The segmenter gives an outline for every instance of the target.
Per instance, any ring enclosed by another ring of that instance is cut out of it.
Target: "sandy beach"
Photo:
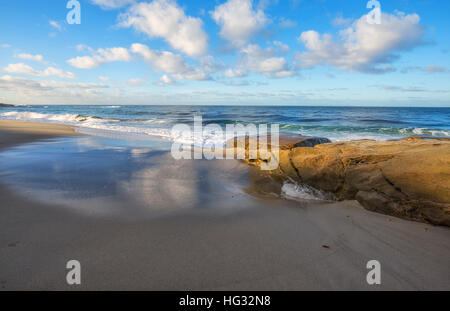
[[[132,143],[79,135],[70,126],[0,120],[0,290],[433,290],[450,290],[450,232],[448,228],[410,221],[368,211],[355,201],[298,201],[250,195],[251,167],[237,161],[176,161],[156,147],[135,148]],[[66,263],[73,259],[80,261],[82,269],[82,285],[70,286],[66,283]],[[379,260],[383,274],[381,285],[368,285],[366,281],[368,260]]]
[[[29,142],[48,139],[59,136],[76,136],[81,135],[69,126],[58,124],[45,123],[45,124],[34,122],[28,122],[13,120],[0,120],[0,129],[1,133],[0,148],[1,149]]]

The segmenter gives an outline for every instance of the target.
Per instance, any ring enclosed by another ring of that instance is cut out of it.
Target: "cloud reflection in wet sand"
[[[134,217],[151,216],[189,209],[211,210],[237,208],[250,205],[255,200],[242,190],[248,186],[248,169],[246,165],[235,160],[211,161],[174,160],[168,151],[155,146],[142,146],[120,140],[92,137],[55,139],[51,141],[24,145],[1,153],[3,176],[0,180],[12,185],[19,192],[48,203],[56,203],[70,208],[74,211],[95,216],[115,216]]]

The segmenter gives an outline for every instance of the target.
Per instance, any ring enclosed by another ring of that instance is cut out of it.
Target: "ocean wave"
[[[398,138],[410,136],[423,136],[446,137],[450,136],[450,131],[441,129],[436,129],[412,127],[366,127],[344,126],[310,126],[287,124],[280,124],[280,130],[314,136],[324,136],[332,140],[338,141],[362,139],[373,139],[377,140],[381,139]]]
[[[9,112],[1,113],[0,116],[1,117],[9,119],[22,120],[32,120],[49,121],[53,121],[65,123],[70,122],[68,123],[85,122],[102,120],[115,121],[119,121],[118,119],[108,118],[103,118],[95,116],[86,116],[78,114],[46,114],[35,112],[25,112],[11,111]]]
[[[145,112],[145,117],[135,117],[141,113],[122,113],[118,114],[97,112],[102,116],[90,115],[89,110],[80,110],[80,114],[62,113],[58,114],[58,110],[53,113],[47,113],[32,111],[14,111],[0,113],[0,119],[6,119],[60,123],[76,126],[80,128],[103,131],[118,132],[146,136],[155,136],[175,142],[198,145],[212,144],[216,145],[225,144],[225,139],[221,133],[205,133],[201,139],[189,131],[183,132],[171,131],[171,124],[182,123],[192,126],[193,118],[168,116],[162,117],[168,113],[155,113]],[[433,129],[422,127],[367,127],[332,125],[323,126],[315,125],[300,125],[280,123],[280,131],[310,136],[326,137],[333,141],[346,141],[364,139],[382,140],[413,136],[450,137],[450,131],[445,129]],[[224,129],[226,124],[241,124],[245,125],[249,123],[225,118],[209,119],[205,117],[203,125],[214,123],[219,125]],[[255,124],[259,124],[265,120],[260,120]]]
[[[192,131],[184,131],[174,130],[167,128],[141,128],[123,125],[102,124],[91,124],[88,126],[80,126],[81,132],[94,135],[104,136],[106,133],[108,137],[114,136],[114,133],[122,134],[125,133],[128,139],[138,138],[136,139],[146,139],[144,138],[152,139],[149,136],[161,138],[170,142],[175,142],[181,144],[197,146],[210,146],[225,147],[226,139],[225,133],[204,133],[201,135]]]

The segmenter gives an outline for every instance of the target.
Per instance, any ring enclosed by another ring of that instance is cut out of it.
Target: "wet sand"
[[[147,150],[144,157],[131,158],[134,153],[125,148],[120,150],[92,143],[88,152],[79,153],[80,142],[93,142],[87,137],[75,137],[57,142],[58,136],[73,132],[68,126],[61,132],[46,131],[47,125],[33,125],[45,128],[38,134],[30,133],[31,129],[16,131],[12,122],[6,132],[0,120],[0,148],[4,149],[0,156],[0,288],[4,290],[293,290],[413,290],[450,289],[450,230],[365,211],[357,202],[291,201],[274,198],[256,198],[237,188],[248,186],[249,170],[239,162],[175,161],[163,153]],[[106,180],[113,190],[104,192],[98,183],[89,184],[97,194],[89,193],[89,200],[74,200],[70,194],[88,193],[82,185],[96,178],[94,167],[103,162],[100,184]],[[73,259],[80,260],[82,268],[82,283],[79,287],[66,285],[66,262]],[[369,286],[366,281],[366,263],[374,258],[381,263],[382,285]],[[40,150],[51,150],[52,157],[43,159],[41,164],[27,164],[37,156]],[[29,181],[37,177],[55,181],[38,189]],[[56,196],[46,198],[54,187],[61,187],[67,202]],[[34,148],[16,147],[33,139],[46,139]],[[70,155],[74,160],[75,171],[65,171],[67,164],[61,159]],[[78,147],[70,151],[58,149],[60,145]],[[27,166],[36,167],[36,172],[28,172]],[[74,183],[63,188],[69,179]],[[101,212],[91,213],[97,207]]]
[[[22,144],[28,142],[47,139],[59,136],[77,136],[82,134],[77,133],[74,129],[69,126],[57,124],[46,123],[30,122],[10,120],[0,120],[0,130],[1,134],[0,145],[0,150],[4,148]]]

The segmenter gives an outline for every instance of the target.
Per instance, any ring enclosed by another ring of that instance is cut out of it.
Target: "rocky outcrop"
[[[357,199],[366,209],[408,219],[426,222],[438,225],[450,226],[450,139],[409,138],[402,140],[377,142],[372,140],[361,140],[357,141],[321,144],[317,138],[306,139],[300,136],[299,141],[286,144],[280,143],[280,166],[269,173],[280,178],[288,178],[326,192],[332,193],[339,199]],[[256,160],[248,163],[255,165],[260,165],[262,161]],[[305,142],[310,142],[312,146]]]
[[[0,107],[16,107],[14,105],[8,104],[0,103]]]

